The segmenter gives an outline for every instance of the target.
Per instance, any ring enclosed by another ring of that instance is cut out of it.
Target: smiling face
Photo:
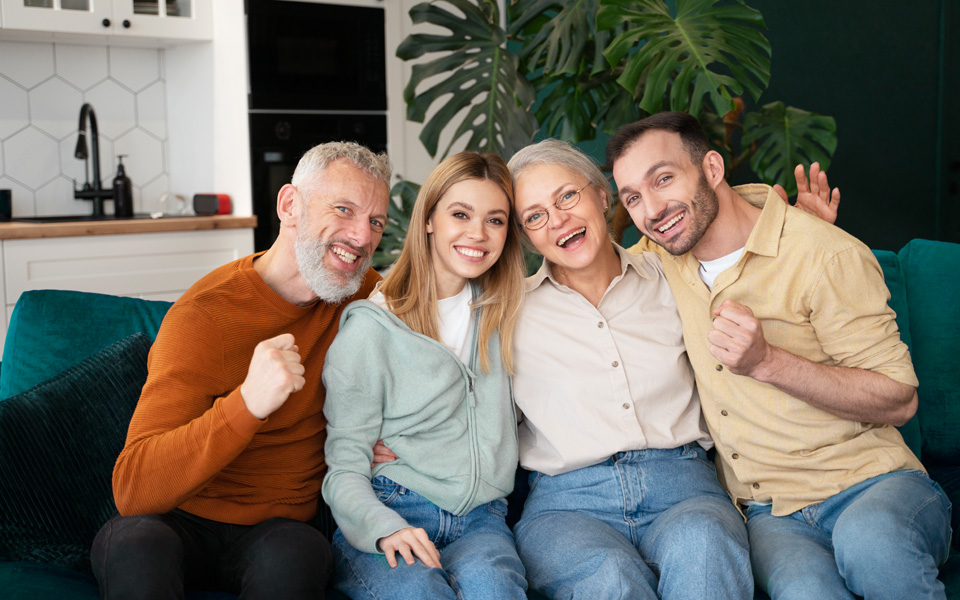
[[[577,270],[589,268],[595,264],[602,249],[611,247],[603,208],[605,201],[604,194],[593,185],[589,185],[585,176],[558,165],[542,163],[524,168],[516,180],[514,190],[517,215],[522,225],[538,210],[546,210],[548,217],[547,223],[538,230],[524,230],[539,253],[554,265],[562,269]],[[568,210],[559,210],[555,204],[559,197],[582,188],[581,201]]]
[[[323,300],[333,303],[339,302],[355,293],[359,288],[372,260],[372,254],[380,241],[385,223],[389,191],[384,183],[346,159],[340,159],[330,164],[321,175],[307,185],[300,185],[306,197],[300,197],[301,212],[295,245],[298,268],[312,290]]]
[[[613,163],[613,175],[619,190],[620,200],[627,209],[633,221],[642,232],[673,255],[680,255],[692,250],[700,241],[716,217],[718,210],[718,198],[713,188],[709,185],[702,167],[693,163],[678,134],[654,129],[642,135]]]
[[[452,185],[438,201],[426,223],[426,230],[429,236],[430,250],[439,299],[454,296],[462,290],[467,280],[480,276],[493,266],[502,253],[508,235],[510,210],[508,198],[500,186],[490,180],[476,179],[465,179]]]

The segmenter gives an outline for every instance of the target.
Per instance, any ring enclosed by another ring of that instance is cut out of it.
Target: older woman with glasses
[[[521,150],[508,162],[515,186],[515,214],[533,246],[545,257],[539,272],[527,280],[525,297],[515,332],[515,402],[524,415],[519,431],[521,465],[530,470],[530,492],[514,534],[531,586],[552,598],[656,599],[695,598],[753,598],[753,584],[744,522],[720,484],[705,451],[713,445],[704,425],[675,302],[663,276],[660,260],[653,254],[630,255],[609,239],[605,217],[611,192],[607,179],[590,159],[565,142],[547,140]]]

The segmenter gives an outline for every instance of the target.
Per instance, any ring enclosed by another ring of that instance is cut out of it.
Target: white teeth
[[[678,215],[657,229],[659,232],[663,233],[684,218],[685,212]]]
[[[585,227],[582,227],[577,230],[558,240],[557,243],[558,246],[563,246],[568,240],[577,235],[586,231]]]
[[[333,252],[338,256],[344,261],[348,263],[353,263],[358,257],[358,255],[346,251],[339,247],[333,247]]]
[[[460,253],[466,256],[474,258],[482,258],[486,254],[482,251],[470,249],[462,247],[457,247],[456,250]]]

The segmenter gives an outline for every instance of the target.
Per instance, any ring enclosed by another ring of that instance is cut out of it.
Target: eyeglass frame
[[[530,212],[521,223],[522,228],[528,231],[536,231],[543,228],[549,220],[549,214],[546,208]],[[591,185],[591,181],[587,183],[579,189],[574,191],[577,199],[565,207],[560,206],[562,199],[566,192],[561,193],[552,205],[559,210],[569,210],[577,206],[582,198],[582,191]],[[527,223],[530,217],[541,213],[545,216],[541,224],[535,227],[529,227]]]

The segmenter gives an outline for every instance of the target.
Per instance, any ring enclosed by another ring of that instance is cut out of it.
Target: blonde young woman
[[[512,331],[522,293],[523,263],[518,234],[512,220],[512,183],[506,165],[495,155],[464,152],[444,160],[429,176],[417,198],[403,250],[394,268],[370,298],[350,305],[343,313],[340,331],[327,356],[323,377],[327,393],[324,411],[328,420],[326,448],[327,473],[322,493],[340,527],[333,540],[337,564],[334,585],[352,598],[525,598],[526,578],[505,519],[507,494],[512,490],[517,459],[516,420],[508,378],[512,371]],[[400,458],[371,467],[373,445],[381,438]]]

